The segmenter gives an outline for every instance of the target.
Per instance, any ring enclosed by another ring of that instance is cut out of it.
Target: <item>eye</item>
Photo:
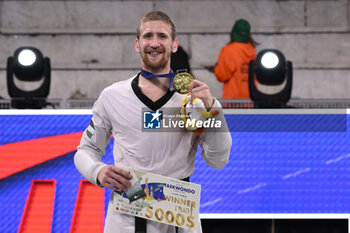
[[[143,35],[143,38],[151,38],[153,36],[152,33],[147,33]]]
[[[169,37],[165,34],[161,33],[159,35],[160,38],[165,39]]]

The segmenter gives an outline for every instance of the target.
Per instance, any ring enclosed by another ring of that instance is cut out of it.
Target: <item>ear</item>
[[[176,37],[175,40],[173,42],[172,48],[172,52],[175,53],[178,49],[178,40]]]
[[[139,41],[136,37],[135,44],[135,48],[136,52],[140,53]]]

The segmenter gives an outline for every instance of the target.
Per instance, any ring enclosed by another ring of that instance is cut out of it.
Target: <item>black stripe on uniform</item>
[[[167,93],[155,102],[154,102],[145,95],[143,94],[138,85],[139,81],[139,78],[140,72],[133,80],[131,84],[133,90],[136,95],[140,100],[143,103],[149,108],[153,111],[155,111],[159,109],[168,102],[173,95],[174,95],[175,91],[170,91],[170,89],[168,89]]]

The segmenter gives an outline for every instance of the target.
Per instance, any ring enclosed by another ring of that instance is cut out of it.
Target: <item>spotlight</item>
[[[292,84],[292,63],[286,60],[284,56],[280,51],[272,49],[265,49],[258,53],[256,61],[251,61],[249,65],[249,87],[250,97],[253,102],[255,107],[262,108],[280,108],[285,107],[291,96]],[[256,84],[259,84],[271,86],[275,86],[283,84],[283,88],[276,93],[272,94],[263,93],[257,88]]]
[[[44,58],[42,53],[37,48],[31,47],[20,47],[15,51],[13,56],[8,58],[7,63],[7,83],[9,95],[11,98],[11,107],[18,108],[22,109],[27,108],[39,109],[46,106],[46,98],[49,94],[51,74],[50,59],[46,57]],[[29,91],[20,89],[15,83],[15,76],[19,81],[26,82],[42,81],[41,85],[36,89]]]

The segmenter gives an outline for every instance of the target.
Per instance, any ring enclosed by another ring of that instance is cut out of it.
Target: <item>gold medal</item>
[[[185,72],[181,72],[177,71],[177,75],[174,78],[173,83],[173,87],[175,91],[181,94],[187,94],[188,92],[188,87],[193,80],[194,80],[193,76],[186,72],[188,71],[186,69]]]

